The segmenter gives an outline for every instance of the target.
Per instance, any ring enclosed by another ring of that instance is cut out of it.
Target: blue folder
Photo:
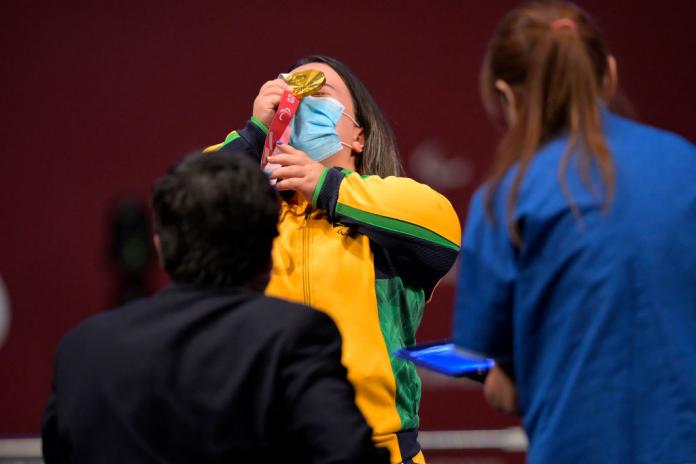
[[[398,349],[394,351],[395,355],[427,369],[453,377],[464,377],[483,382],[488,372],[495,364],[494,360],[480,356],[457,347],[451,342],[445,341],[416,345]]]

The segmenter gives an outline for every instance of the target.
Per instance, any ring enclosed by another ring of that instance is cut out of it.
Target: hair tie
[[[568,18],[560,18],[553,21],[550,26],[552,30],[557,30],[563,28],[567,28],[572,30],[576,30],[576,23],[572,20]]]

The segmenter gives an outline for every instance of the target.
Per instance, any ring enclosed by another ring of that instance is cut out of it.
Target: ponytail
[[[523,179],[539,147],[567,129],[569,133],[569,141],[560,162],[558,174],[561,187],[575,216],[581,218],[567,182],[567,168],[571,153],[576,154],[582,182],[592,193],[596,193],[590,179],[590,172],[596,165],[605,188],[604,203],[607,207],[611,202],[615,185],[613,161],[602,132],[599,107],[602,94],[602,85],[607,69],[607,52],[597,30],[584,13],[570,3],[533,4],[514,11],[504,19],[490,45],[482,72],[482,94],[489,111],[493,111],[495,98],[494,82],[500,78],[510,85],[517,99],[515,119],[499,146],[485,198],[487,213],[493,218],[493,202],[501,181],[516,163],[517,168],[507,199],[506,215],[507,223],[513,241],[519,248],[523,239],[513,217]]]

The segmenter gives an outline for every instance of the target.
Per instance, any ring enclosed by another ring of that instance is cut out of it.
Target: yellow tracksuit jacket
[[[273,245],[273,270],[266,294],[310,305],[329,314],[338,326],[343,338],[343,362],[356,392],[356,402],[372,428],[375,443],[389,448],[394,464],[415,456],[421,451],[417,441],[418,413],[421,391],[420,380],[412,364],[395,357],[392,353],[398,348],[415,344],[415,335],[422,318],[425,305],[437,283],[454,263],[460,247],[461,227],[456,213],[447,199],[427,186],[407,178],[367,176],[336,168],[326,168],[318,183],[311,203],[294,197],[282,203],[279,222],[279,234]],[[231,133],[224,143],[210,147],[208,151],[231,150],[260,158],[266,127],[253,118],[244,129]]]

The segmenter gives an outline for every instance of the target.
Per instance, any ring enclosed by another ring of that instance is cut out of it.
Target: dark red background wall
[[[49,390],[51,357],[61,336],[78,321],[111,305],[115,284],[108,260],[108,206],[118,197],[134,194],[144,199],[154,178],[183,153],[218,141],[248,118],[258,87],[304,54],[323,53],[342,59],[363,79],[394,126],[410,174],[431,184],[449,196],[464,221],[469,196],[488,165],[497,135],[482,111],[477,92],[477,75],[486,43],[499,17],[517,2],[507,1],[297,2],[293,3],[213,1],[163,2],[6,2],[0,11],[0,271],[11,305],[11,328],[0,350],[0,434],[30,434],[38,432],[39,416]],[[696,140],[693,19],[696,15],[696,3],[689,1],[591,1],[581,2],[595,16],[619,62],[621,85],[643,120]],[[476,388],[453,386],[426,379],[423,413],[424,428],[490,427],[515,423],[487,411]],[[449,334],[453,289],[446,281],[429,307],[420,335],[421,340],[441,338]]]

